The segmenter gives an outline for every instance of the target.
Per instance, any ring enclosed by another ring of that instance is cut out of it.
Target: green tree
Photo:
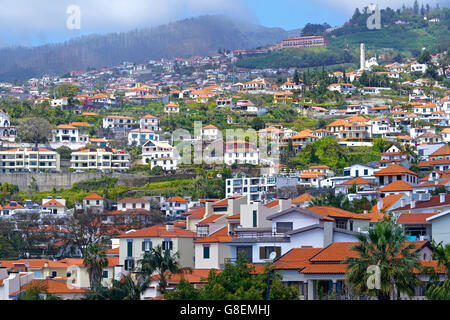
[[[143,292],[148,289],[150,282],[150,278],[140,276],[136,277],[131,274],[122,277],[119,281],[114,279],[112,281],[111,287],[99,287],[96,292],[91,292],[86,295],[84,299],[87,300],[112,300],[116,301],[123,300],[141,300],[141,296]]]
[[[380,300],[389,300],[395,292],[395,288],[400,292],[410,295],[414,294],[415,285],[420,285],[420,281],[415,273],[411,272],[415,269],[420,269],[419,257],[415,250],[416,248],[414,244],[406,243],[406,238],[402,227],[389,220],[387,220],[376,224],[373,228],[369,229],[368,235],[357,235],[359,243],[351,248],[357,253],[357,257],[352,257],[347,259],[348,267],[346,282],[352,285],[352,290],[358,294],[366,294],[371,296],[375,296]],[[367,288],[367,281],[370,275],[367,271],[369,266],[378,266],[380,269],[380,290]]]
[[[281,275],[277,273],[266,264],[263,272],[258,273],[252,265],[247,264],[247,260],[241,255],[235,264],[227,263],[222,271],[211,270],[206,280],[207,284],[200,288],[196,289],[191,285],[185,281],[180,281],[180,283],[174,291],[165,293],[168,300],[234,300],[266,300],[270,284],[270,300],[297,300],[299,295],[298,289],[290,286],[283,285],[281,281]]]
[[[65,146],[62,146],[55,150],[60,156],[60,159],[63,160],[69,160],[71,159],[71,155],[72,151],[69,147]]]
[[[429,284],[427,285],[426,292],[426,298],[433,300],[450,300],[450,243],[444,246],[441,241],[438,245],[434,240],[432,243],[433,251],[432,255],[433,259],[438,260],[438,266],[443,268],[446,272],[446,276],[444,281],[440,281],[438,275],[435,270],[432,270]]]
[[[179,263],[179,252],[172,253],[170,249],[163,249],[161,245],[159,245],[156,247],[151,249],[150,252],[146,252],[143,257],[139,262],[140,268],[139,273],[145,277],[149,277],[155,274],[158,276],[159,289],[163,295],[167,286],[167,278],[169,273],[173,274],[181,272],[182,270]]]
[[[20,120],[18,128],[19,136],[21,140],[30,142],[34,143],[37,149],[39,143],[44,143],[49,141],[52,135],[52,131],[53,127],[51,125],[46,119],[40,118],[29,118]]]
[[[95,243],[89,245],[84,256],[83,263],[87,270],[89,276],[90,288],[95,291],[99,286],[100,288],[103,275],[103,269],[108,266],[108,260],[105,252],[101,248],[99,243]]]

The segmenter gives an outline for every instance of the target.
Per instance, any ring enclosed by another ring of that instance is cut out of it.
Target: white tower
[[[361,47],[360,52],[361,50],[360,63],[360,69],[363,70],[366,68],[365,50],[365,46],[364,43],[361,43]]]

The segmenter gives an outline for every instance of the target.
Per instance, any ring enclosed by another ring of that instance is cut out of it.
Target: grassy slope
[[[410,27],[405,27],[395,26],[379,30],[369,30],[330,38],[328,48],[286,49],[273,52],[265,56],[245,57],[238,61],[238,66],[252,68],[298,67],[298,68],[313,67],[316,65],[310,64],[312,55],[316,55],[323,64],[327,66],[338,65],[338,70],[343,62],[359,63],[359,45],[364,42],[369,52],[374,49],[378,52],[386,50],[382,49],[394,49],[393,51],[389,50],[387,52],[396,54],[400,53],[404,56],[412,56],[414,51],[416,52],[424,47],[433,47],[440,44],[442,49],[448,47],[450,41],[450,37],[447,26],[443,24],[431,25],[423,29],[414,29]],[[332,57],[342,55],[347,44],[349,45],[352,61],[344,61],[340,60],[330,63]]]

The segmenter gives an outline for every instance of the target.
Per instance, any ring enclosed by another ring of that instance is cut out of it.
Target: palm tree
[[[397,291],[411,295],[414,293],[415,286],[421,284],[417,276],[412,272],[415,268],[419,270],[421,266],[418,260],[418,254],[414,251],[415,245],[406,243],[406,237],[401,226],[399,226],[389,220],[378,223],[370,229],[368,235],[361,235],[357,236],[360,243],[350,249],[358,253],[358,257],[349,258],[344,262],[348,264],[347,283],[352,285],[352,290],[356,293],[375,296],[380,300],[389,300]],[[378,266],[380,269],[380,289],[369,289],[367,286],[367,281],[371,275],[367,271],[369,266]]]
[[[141,265],[139,273],[140,273],[145,277],[149,277],[155,274],[158,275],[159,281],[159,286],[161,294],[163,294],[167,286],[167,281],[168,273],[173,273],[171,274],[179,273],[184,270],[180,267],[179,260],[179,252],[171,253],[171,249],[164,250],[160,244],[158,246],[145,253],[143,259],[139,261],[140,266]]]
[[[87,300],[141,300],[141,296],[144,291],[148,288],[150,281],[150,277],[144,277],[140,276],[136,278],[134,275],[130,274],[121,278],[123,279],[117,280],[113,279],[112,284],[110,288],[106,287],[98,287],[97,291],[88,294],[83,298]]]
[[[90,287],[94,291],[98,289],[101,285],[103,269],[108,266],[108,260],[104,251],[100,247],[99,243],[95,243],[89,245],[85,253],[83,263],[87,270],[89,275]]]
[[[430,282],[427,287],[426,291],[426,295],[428,299],[437,300],[450,300],[450,278],[449,280],[450,272],[450,244],[443,246],[442,242],[437,244],[433,241],[432,245],[433,249],[433,259],[436,259],[438,262],[438,266],[442,268],[446,271],[446,277],[444,281],[440,283],[439,275],[434,271],[436,270],[431,271]]]

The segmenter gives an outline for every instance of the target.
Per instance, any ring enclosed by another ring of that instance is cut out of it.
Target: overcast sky
[[[307,23],[322,23],[327,22],[332,25],[341,25],[347,21],[357,7],[361,8],[376,2],[382,7],[398,8],[403,4],[412,5],[414,0],[275,0],[0,0],[0,46],[21,45],[35,45],[56,42],[87,34],[126,31],[138,28],[155,26],[184,18],[207,14],[224,13],[270,27],[281,27],[287,29],[301,28]],[[81,29],[69,30],[66,25],[69,15],[66,11],[70,5],[78,5],[81,11]],[[441,7],[449,7],[450,0],[419,0],[419,4],[428,3],[434,7],[438,2]]]

